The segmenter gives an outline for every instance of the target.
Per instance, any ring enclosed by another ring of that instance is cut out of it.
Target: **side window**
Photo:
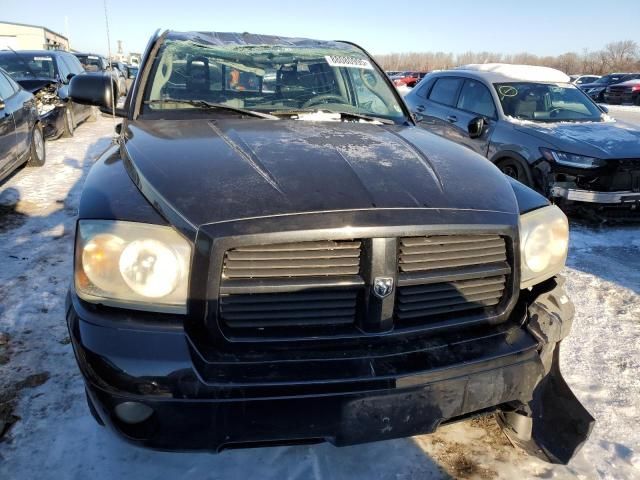
[[[416,94],[417,95],[423,98],[427,98],[427,96],[434,82],[434,80],[423,80],[418,84]]]
[[[457,108],[463,110],[479,114],[488,117],[494,118],[496,113],[494,102],[488,89],[481,83],[475,80],[466,79],[458,101]]]
[[[436,82],[429,96],[429,99],[435,102],[451,106],[455,106],[457,93],[462,82],[462,79],[450,77],[443,77],[436,80]]]
[[[71,73],[75,75],[82,73],[84,69],[81,63],[78,58],[73,55],[69,54],[64,54],[62,57],[65,61],[68,68]]]
[[[14,95],[16,91],[13,86],[9,80],[4,74],[0,72],[0,97],[3,101],[7,99]]]

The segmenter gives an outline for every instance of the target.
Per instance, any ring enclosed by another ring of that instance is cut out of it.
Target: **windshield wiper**
[[[323,113],[340,115],[341,119],[347,119],[364,120],[370,122],[379,122],[385,124],[395,124],[395,122],[386,118],[350,112],[346,112],[330,110],[308,109],[300,109],[296,110],[281,110],[271,111],[270,114],[276,116],[292,116],[317,113]]]
[[[223,104],[208,102],[204,100],[186,99],[165,98],[163,99],[156,99],[143,102],[148,105],[156,105],[166,103],[178,103],[187,104],[199,108],[209,110],[218,110],[239,113],[255,117],[276,120],[279,118],[268,113],[264,113],[239,107],[235,107]]]

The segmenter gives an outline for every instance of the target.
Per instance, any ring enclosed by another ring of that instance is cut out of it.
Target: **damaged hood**
[[[50,78],[30,78],[28,79],[22,79],[16,80],[24,89],[30,91],[31,93],[35,93],[40,90],[51,85],[57,85],[58,82],[54,79]]]
[[[604,159],[640,158],[640,129],[631,124],[618,121],[607,121],[605,122],[577,122],[543,123],[527,122],[515,127],[517,129],[547,142],[559,150],[575,154],[589,156]]]
[[[512,188],[496,167],[479,155],[415,127],[386,126],[349,122],[313,122],[288,120],[238,119],[220,120],[200,119],[135,121],[128,124],[123,149],[133,168],[132,175],[151,204],[171,208],[194,225],[248,218],[309,212],[382,208],[429,208],[491,210],[517,214],[517,205]]]

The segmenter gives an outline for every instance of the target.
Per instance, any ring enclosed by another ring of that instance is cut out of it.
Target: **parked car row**
[[[110,68],[103,56],[88,54],[72,54],[66,51],[50,50],[17,51],[13,50],[0,51],[0,179],[5,177],[17,167],[26,163],[31,166],[42,166],[45,161],[45,139],[51,140],[61,137],[70,137],[79,124],[88,120],[95,119],[97,108],[72,101],[69,94],[69,84],[72,78],[79,75],[111,76],[116,94],[125,94],[127,89],[124,74],[120,74],[118,70]]]
[[[404,86],[412,88],[416,86],[427,74],[427,72],[409,71],[400,72],[390,75],[390,71],[386,73],[396,87]]]
[[[640,73],[613,73],[601,77],[591,83],[584,83],[579,85],[592,99],[598,102],[615,104],[626,103],[632,103],[636,105],[640,105],[640,98],[638,94],[640,91]]]

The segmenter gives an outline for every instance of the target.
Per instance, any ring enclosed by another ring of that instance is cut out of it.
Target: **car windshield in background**
[[[625,78],[626,74],[621,74],[623,75],[607,75],[600,78],[595,81],[594,83],[601,84],[606,84],[615,83],[619,82]]]
[[[371,117],[401,122],[406,120],[402,109],[390,87],[365,54],[357,48],[346,44],[337,46],[247,45],[242,44],[202,45],[190,40],[167,40],[158,55],[151,74],[152,80],[145,96],[145,112],[174,109],[198,108],[197,104],[188,105],[184,102],[196,100],[229,107],[282,116],[290,112],[314,112],[318,110]]]
[[[56,75],[53,57],[45,54],[41,55],[27,55],[20,53],[8,52],[4,52],[0,57],[0,67],[9,73],[14,79],[19,80],[35,78],[49,78],[54,79]]]
[[[85,71],[94,72],[100,71],[104,68],[98,56],[86,55],[77,55],[77,57]]]
[[[555,84],[522,82],[523,83],[501,83],[495,85],[505,115],[519,119],[544,122],[577,121],[601,121],[602,113],[595,104],[586,97],[577,87],[567,84]]]

